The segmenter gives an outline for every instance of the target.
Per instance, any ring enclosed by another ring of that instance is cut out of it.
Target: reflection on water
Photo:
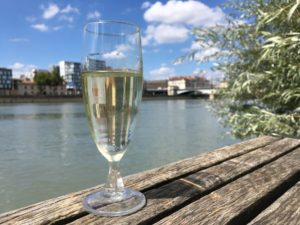
[[[12,104],[0,105],[0,154],[0,213],[6,211],[67,193],[96,185],[105,181],[107,170],[107,163],[97,150],[90,136],[82,104],[78,103],[61,103],[59,104]],[[200,100],[169,100],[159,101],[142,101],[135,130],[133,134],[133,139],[125,156],[121,163],[123,175],[131,174],[214,149],[238,141],[229,137],[223,138],[225,130],[219,126],[216,120],[206,109],[207,102]]]

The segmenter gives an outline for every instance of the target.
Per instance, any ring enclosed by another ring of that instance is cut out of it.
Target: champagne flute
[[[126,215],[135,212],[143,207],[146,203],[145,196],[140,192],[124,187],[123,181],[119,169],[119,163],[125,152],[130,141],[131,135],[142,94],[143,72],[141,43],[140,30],[137,26],[127,22],[117,21],[101,21],[87,23],[84,28],[84,52],[82,77],[84,105],[92,137],[99,151],[109,161],[109,171],[107,181],[103,190],[92,193],[86,196],[83,201],[84,208],[89,212],[97,215],[108,216],[117,216]]]

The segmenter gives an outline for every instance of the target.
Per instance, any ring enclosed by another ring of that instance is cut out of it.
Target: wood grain
[[[208,153],[200,155],[187,159],[144,172],[126,177],[125,182],[126,186],[132,187],[139,190],[148,189],[159,184],[195,171],[201,170],[235,157],[239,156],[263,146],[265,146],[273,142],[278,142],[279,138],[264,136],[229,146],[224,147]],[[86,215],[82,207],[82,200],[83,196],[101,187],[102,185],[70,194],[38,203],[0,215],[0,224],[51,224],[69,220]]]
[[[248,153],[200,171],[188,176],[159,187],[150,190],[145,193],[147,200],[147,206],[140,211],[134,214],[117,218],[108,218],[91,215],[90,214],[76,220],[72,224],[102,224],[111,225],[118,224],[122,225],[129,224],[144,224],[151,223],[164,215],[170,213],[182,205],[192,201],[196,198],[201,197],[202,195],[223,185],[256,168],[268,163],[273,160],[293,150],[295,147],[300,145],[300,140],[290,139],[283,139],[283,140],[276,142]]]
[[[239,224],[242,222],[234,220],[241,215],[251,215],[252,211],[268,196],[274,194],[274,190],[276,190],[286,182],[296,176],[299,176],[300,168],[300,148],[299,148],[262,167],[209,194],[198,200],[188,205],[180,210],[161,220],[157,224],[163,225],[171,224],[173,225],[178,224],[182,225],[187,224]]]
[[[276,225],[299,225],[300,223],[300,183],[299,181],[296,185],[289,190],[269,207],[261,213],[253,220],[248,224],[250,225],[273,224]]]

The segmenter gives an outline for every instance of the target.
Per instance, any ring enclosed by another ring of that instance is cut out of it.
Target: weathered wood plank
[[[248,224],[251,225],[271,224],[278,225],[299,225],[300,223],[300,180],[298,183],[289,190],[281,197],[277,200],[269,207],[260,214],[253,220]]]
[[[187,159],[158,168],[126,177],[125,182],[127,186],[142,190],[166,181],[183,175],[195,171],[212,166],[225,160],[239,156],[263,146],[265,146],[271,143],[279,140],[279,138],[271,137],[261,137],[233,145],[218,149],[218,150]],[[82,207],[82,197],[90,192],[100,188],[102,186],[99,186],[70,194],[38,203],[32,205],[21,209],[16,210],[0,215],[0,223],[11,224],[49,224],[66,219],[66,218],[79,217],[86,214],[85,213]]]
[[[159,224],[171,224],[173,225],[178,224],[182,225],[187,224],[241,224],[243,221],[237,221],[240,215],[243,215],[243,220],[251,215],[256,209],[261,204],[269,197],[272,197],[280,187],[283,188],[285,182],[290,181],[294,179],[298,179],[300,174],[300,148],[297,149],[257,170],[240,178],[229,184],[190,204],[178,211],[156,223]]]
[[[177,207],[202,195],[204,193],[214,189],[221,185],[223,185],[247,172],[252,170],[261,165],[269,162],[294,149],[295,147],[300,145],[300,140],[292,139],[283,139],[282,141],[276,142],[264,147],[224,162],[215,166],[197,172],[184,178],[145,192],[147,200],[147,206],[137,213],[119,218],[111,218],[95,216],[90,214],[74,221],[72,224],[102,224],[111,225],[118,224],[122,225],[129,224],[140,224],[155,220],[163,214],[165,214]]]

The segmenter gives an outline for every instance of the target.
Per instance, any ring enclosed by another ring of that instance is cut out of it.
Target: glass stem
[[[106,187],[110,192],[117,193],[123,192],[124,188],[123,180],[120,173],[119,169],[120,165],[120,161],[110,161],[109,164],[109,173],[107,179]]]

